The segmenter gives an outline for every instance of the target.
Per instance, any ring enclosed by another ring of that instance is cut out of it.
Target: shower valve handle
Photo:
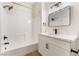
[[[4,40],[8,38],[8,37],[4,35]]]

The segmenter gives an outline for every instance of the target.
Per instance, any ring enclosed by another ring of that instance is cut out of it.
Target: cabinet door
[[[55,44],[50,41],[48,44],[49,44],[49,50],[48,55],[51,56],[69,56],[70,55],[70,51],[66,50],[66,49],[59,46]]]
[[[53,56],[69,56],[70,54],[70,43],[68,42],[66,42],[62,40],[56,38],[52,38],[44,36],[39,36],[40,40],[39,38],[39,51],[42,55]]]
[[[42,39],[40,39],[39,42],[39,51],[41,54],[46,56],[47,54],[48,56],[48,49],[49,51],[48,42],[46,40]]]

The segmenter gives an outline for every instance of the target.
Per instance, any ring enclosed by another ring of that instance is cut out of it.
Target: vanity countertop
[[[66,41],[70,42],[74,42],[77,38],[77,36],[75,35],[71,35],[59,34],[53,35],[45,33],[40,33],[40,35],[42,35],[55,38]]]

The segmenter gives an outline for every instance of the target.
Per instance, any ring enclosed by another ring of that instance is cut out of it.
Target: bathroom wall
[[[2,25],[1,29],[2,27],[1,31],[2,29],[1,34],[2,32],[1,37],[2,35],[1,44],[1,49],[2,53],[6,51],[8,51],[19,48],[23,47],[28,45],[28,42],[30,45],[30,41],[34,41],[32,39],[32,9],[31,8],[27,8],[11,3],[7,3],[9,2],[5,3],[7,2],[3,3],[0,5],[1,7],[0,11],[1,9],[1,18],[3,19],[0,20],[1,22],[1,27]],[[13,7],[13,9],[9,10],[7,9],[9,8],[3,8],[3,6],[8,5],[6,4],[14,6]],[[4,40],[3,38],[5,34],[8,38],[9,39]],[[7,45],[4,45],[5,42],[9,42],[11,44]],[[5,51],[5,46],[7,48]]]
[[[38,41],[38,34],[40,33],[41,29],[41,3],[40,2],[36,2],[32,7],[32,27],[33,31],[32,29],[33,35],[32,33],[33,39]]]
[[[79,3],[77,2],[70,2],[69,5],[66,1],[65,5],[62,6],[62,7],[66,5],[66,2],[70,7],[71,5],[71,24],[69,26],[65,26],[53,27],[49,27],[47,23],[48,19],[47,21],[48,18],[46,17],[48,17],[46,12],[48,11],[45,10],[47,6],[45,6],[45,3],[42,3],[42,32],[50,34],[54,34],[54,33],[53,29],[56,28],[58,29],[58,34],[64,34],[71,35],[75,35],[79,34]],[[43,24],[44,21],[46,24],[46,26],[44,25]],[[50,10],[50,12],[51,12],[51,11]]]

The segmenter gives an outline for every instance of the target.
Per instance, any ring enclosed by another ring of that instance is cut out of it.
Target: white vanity
[[[47,56],[45,55],[50,56],[70,56],[71,54],[71,49],[73,49],[74,48],[72,43],[75,42],[76,36],[60,35],[51,35],[43,33],[39,34],[39,51],[41,54]]]
[[[77,17],[73,16],[71,15],[75,13],[73,12],[76,12],[74,8],[76,6],[72,3],[58,2],[52,3],[48,2],[50,3],[42,3],[42,17],[41,15],[42,19],[42,24],[41,28],[42,26],[42,31],[40,32],[43,32],[39,34],[39,50],[40,54],[44,55],[47,56],[45,55],[50,56],[66,56],[75,55],[79,55],[79,34],[76,33],[79,33],[79,32],[76,32],[76,26],[74,26],[75,24],[73,20],[77,20],[75,19]],[[71,35],[64,35],[66,34],[73,34]],[[72,17],[76,17],[75,18],[74,18]],[[54,33],[53,31],[54,29]]]

